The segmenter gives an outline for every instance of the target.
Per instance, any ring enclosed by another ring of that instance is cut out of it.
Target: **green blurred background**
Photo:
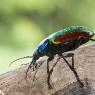
[[[9,63],[13,60],[22,56],[31,55],[36,48],[40,41],[43,39],[51,33],[55,31],[57,31],[65,27],[72,25],[81,25],[89,27],[93,29],[95,29],[95,20],[94,22],[95,16],[95,0],[0,0],[0,73],[5,73],[5,72],[10,70],[9,65]],[[27,59],[23,61],[17,62],[13,65],[12,65],[11,69],[21,65],[18,64],[21,63],[25,63],[30,61]]]

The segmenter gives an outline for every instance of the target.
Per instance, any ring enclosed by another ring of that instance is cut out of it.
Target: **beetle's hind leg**
[[[68,53],[64,55],[62,55],[66,58],[67,57],[71,57],[72,59],[72,65],[71,65],[73,69],[74,67],[74,53]]]
[[[79,86],[82,88],[84,85],[81,81],[74,67],[74,60],[71,61],[73,62],[72,65],[70,64],[62,54],[59,55],[64,59],[64,60],[67,64],[71,71],[73,71],[74,74],[76,78],[79,83]],[[75,59],[73,57],[75,56],[73,56],[72,59]]]

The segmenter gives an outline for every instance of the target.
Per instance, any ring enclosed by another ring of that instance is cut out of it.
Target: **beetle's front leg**
[[[34,70],[38,68],[36,67],[38,66],[36,62],[33,64],[33,68]]]
[[[34,81],[39,68],[40,68],[40,66],[44,63],[41,63],[37,68],[36,66],[36,70],[34,75],[33,80]]]
[[[37,70],[37,63],[35,62],[33,62],[32,66],[33,64],[33,70],[34,72],[36,68]]]

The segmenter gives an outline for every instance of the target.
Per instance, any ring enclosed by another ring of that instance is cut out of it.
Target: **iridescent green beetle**
[[[78,48],[79,46],[84,44],[90,40],[93,41],[95,41],[95,40],[91,38],[95,35],[94,31],[86,27],[82,26],[72,26],[68,27],[59,31],[56,32],[50,35],[41,42],[34,53],[32,57],[33,57],[33,58],[27,70],[26,75],[26,77],[29,69],[29,67],[30,69],[33,64],[33,68],[35,68],[36,70],[37,65],[36,61],[41,57],[46,56],[48,56],[47,63],[47,75],[48,73],[47,83],[50,90],[52,87],[50,83],[50,77],[52,73],[53,69],[56,66],[57,62],[61,59],[59,58],[63,58],[65,62],[66,62],[69,67],[73,72],[76,78],[79,83],[79,84],[82,88],[84,86],[82,82],[81,82],[77,73],[75,70],[74,65],[74,55],[73,53],[69,53],[65,54],[66,52],[74,50]],[[50,71],[49,66],[49,62],[53,60],[56,54],[57,55],[60,57],[57,59],[57,61],[53,66]],[[72,64],[69,63],[66,59],[66,57],[72,57]],[[19,59],[15,60],[16,61],[20,59],[23,59],[24,58],[19,58]],[[26,58],[30,57],[29,56],[27,57],[23,57]]]

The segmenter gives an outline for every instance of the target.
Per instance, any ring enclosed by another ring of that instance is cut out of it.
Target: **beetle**
[[[60,58],[64,58],[63,59],[69,67],[72,72],[73,70],[74,76],[75,74],[76,79],[79,83],[80,88],[81,87],[85,86],[84,85],[81,81],[75,69],[74,64],[74,53],[67,53],[68,51],[72,51],[76,49],[80,46],[88,42],[89,40],[94,41],[95,41],[92,37],[95,35],[94,31],[86,27],[82,26],[72,26],[65,28],[59,31],[53,33],[46,38],[41,42],[40,43],[37,48],[33,54],[33,56],[31,56],[23,57],[13,61],[12,63],[20,59],[27,58],[32,58],[32,60],[26,72],[26,77],[29,70],[32,66],[33,64],[33,70],[37,69],[37,65],[36,61],[41,57],[46,56],[48,57],[47,62],[47,73],[48,75],[47,80],[48,88],[51,89],[52,87],[50,83],[50,77],[53,71],[53,69],[56,65],[60,59]],[[56,55],[58,55],[59,56],[56,62],[51,69],[51,71],[49,67],[49,62],[53,60],[55,56]],[[67,57],[72,57],[72,63],[70,64],[66,58]]]

